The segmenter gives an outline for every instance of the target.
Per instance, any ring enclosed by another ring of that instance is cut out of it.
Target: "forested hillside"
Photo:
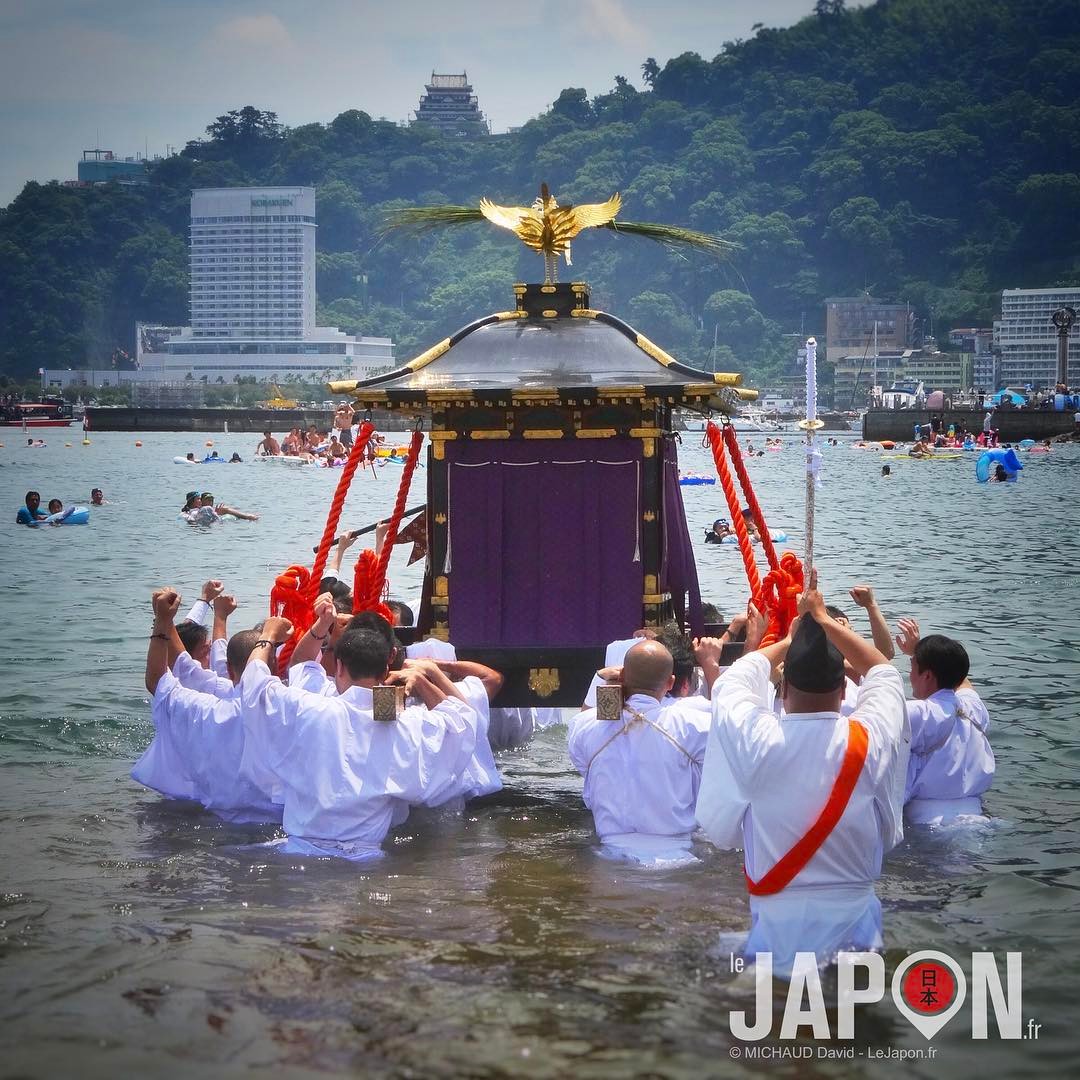
[[[187,322],[187,225],[190,188],[238,184],[309,184],[317,187],[319,322],[396,339],[402,359],[471,319],[511,304],[510,283],[542,274],[542,262],[508,234],[486,225],[374,244],[384,211],[409,204],[474,203],[484,194],[501,203],[528,204],[544,179],[562,202],[596,201],[620,190],[626,219],[686,225],[721,234],[739,245],[727,263],[678,256],[647,242],[594,231],[575,242],[573,276],[591,282],[594,300],[691,363],[706,364],[717,340],[717,366],[762,378],[790,363],[791,333],[821,331],[825,296],[861,292],[910,301],[936,326],[989,323],[1001,288],[1080,284],[1080,27],[1075,0],[885,0],[848,12],[840,0],[819,0],[816,12],[788,30],[759,29],[753,39],[726,44],[712,60],[688,52],[662,67],[643,57],[644,92],[617,75],[611,92],[589,99],[582,89],[563,89],[551,110],[510,135],[475,140],[449,139],[423,127],[402,128],[352,109],[329,121],[285,130],[272,114],[249,107],[217,118],[202,139],[156,166],[148,187],[76,189],[30,183],[0,217],[0,374],[27,374],[42,366],[106,366],[115,348],[132,348],[134,320]]]

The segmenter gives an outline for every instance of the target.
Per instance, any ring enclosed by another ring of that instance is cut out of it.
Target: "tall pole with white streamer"
[[[821,452],[816,439],[816,433],[825,423],[817,418],[816,359],[816,339],[811,337],[806,340],[806,418],[798,424],[805,431],[806,507],[804,569],[804,580],[809,581],[813,563],[815,492],[820,482]]]

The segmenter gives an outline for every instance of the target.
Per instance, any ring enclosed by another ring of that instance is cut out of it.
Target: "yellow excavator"
[[[295,409],[297,406],[297,401],[283,397],[280,388],[275,384],[271,384],[271,390],[274,396],[263,403],[263,407],[271,409]]]

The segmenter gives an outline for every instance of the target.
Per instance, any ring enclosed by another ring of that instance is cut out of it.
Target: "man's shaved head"
[[[658,641],[646,640],[634,646],[626,653],[622,671],[622,684],[627,695],[637,692],[650,695],[661,699],[671,686],[673,670],[673,658],[668,649]]]

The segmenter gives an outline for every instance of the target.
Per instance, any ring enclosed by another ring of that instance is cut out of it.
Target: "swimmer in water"
[[[16,523],[25,525],[34,526],[47,519],[48,514],[40,510],[40,494],[36,491],[28,491],[25,496],[24,506],[20,508],[17,514]]]
[[[211,492],[202,492],[200,499],[200,510],[203,516],[200,521],[213,519],[206,519],[206,511],[209,510],[218,519],[229,516],[248,521],[256,521],[260,519],[258,515],[237,510],[222,503],[215,504],[214,497]]]
[[[732,535],[732,531],[729,522],[725,519],[716,519],[713,524],[712,528],[705,533],[705,543],[719,544],[728,536]]]

